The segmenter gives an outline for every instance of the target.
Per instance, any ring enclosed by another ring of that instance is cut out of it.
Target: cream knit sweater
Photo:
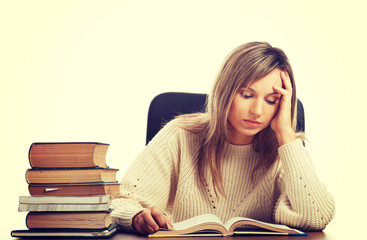
[[[194,157],[194,151],[202,136],[198,133],[192,133],[177,126],[178,119],[168,123],[147,146],[130,167],[121,182],[121,193],[123,198],[112,200],[112,219],[125,230],[132,231],[132,218],[145,208],[156,206],[170,214],[171,220],[176,222],[205,213],[211,213],[216,215],[224,222],[233,217],[240,216],[247,217],[263,221],[283,224],[303,230],[323,230],[331,220],[334,214],[335,206],[333,198],[326,190],[317,177],[312,164],[310,156],[304,147],[301,140],[294,141],[280,147],[278,151],[280,159],[270,170],[261,177],[257,178],[255,182],[251,182],[251,173],[259,158],[250,145],[238,146],[226,143],[224,156],[222,160],[222,174],[225,191],[227,198],[219,194],[217,198],[210,183],[204,189],[200,184],[196,169],[197,164]],[[206,179],[211,179],[207,173]]]

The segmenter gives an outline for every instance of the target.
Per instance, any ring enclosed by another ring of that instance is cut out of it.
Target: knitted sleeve
[[[335,203],[333,197],[327,192],[326,188],[319,180],[314,169],[311,158],[303,145],[301,140],[299,139],[282,146],[278,149],[282,168],[277,180],[279,195],[274,211],[274,216],[275,222],[304,230],[304,231],[323,230],[333,217],[335,210]]]
[[[144,209],[149,207],[156,206],[163,211],[165,210],[169,211],[168,206],[172,205],[173,200],[176,190],[178,155],[178,151],[177,138],[179,130],[171,121],[156,135],[144,150],[131,165],[121,181],[121,192],[122,198],[112,200],[111,209],[113,207],[112,218],[115,223],[119,224],[122,229],[129,231],[133,231],[132,224],[132,218],[138,213]]]

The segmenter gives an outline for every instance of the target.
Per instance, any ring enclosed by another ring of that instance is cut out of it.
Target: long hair
[[[229,126],[228,117],[230,108],[235,95],[240,88],[249,86],[252,83],[268,74],[276,68],[287,71],[289,74],[293,90],[291,104],[291,116],[293,129],[295,129],[296,121],[296,88],[294,80],[293,72],[286,55],[281,49],[272,47],[269,43],[263,42],[249,42],[236,48],[228,55],[220,69],[213,87],[208,99],[207,104],[206,112],[202,114],[194,114],[180,117],[187,119],[183,121],[187,129],[205,131],[202,143],[198,148],[197,156],[198,164],[198,172],[201,184],[205,185],[204,173],[207,168],[210,170],[212,183],[216,194],[218,192],[225,196],[221,172],[221,158],[225,141],[229,141]],[[254,151],[258,153],[261,159],[255,167],[252,174],[253,180],[256,172],[262,168],[269,169],[276,160],[278,156],[277,150],[279,146],[274,131],[269,126],[254,136],[252,144]]]

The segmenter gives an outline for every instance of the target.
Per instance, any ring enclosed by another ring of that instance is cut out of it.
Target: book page
[[[284,230],[290,230],[291,228],[287,227],[289,226],[264,222],[258,220],[250,219],[252,218],[238,217],[237,217],[229,219],[225,224],[225,226],[228,230],[234,223],[241,221],[248,221],[248,223],[258,223],[262,225],[266,225],[267,226]]]
[[[19,197],[19,201],[20,203],[33,204],[58,204],[56,203],[65,204],[102,204],[109,203],[110,201],[110,196],[106,195],[97,195],[93,196],[21,196]]]
[[[215,223],[220,225],[224,225],[223,224],[220,219],[216,216],[211,214],[204,214],[179,222],[173,224],[173,230],[181,230],[189,228],[197,225],[211,223]]]

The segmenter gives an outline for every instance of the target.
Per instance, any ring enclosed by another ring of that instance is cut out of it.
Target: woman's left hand
[[[273,90],[278,93],[282,95],[281,99],[280,99],[278,112],[272,120],[270,126],[275,132],[278,140],[279,146],[281,146],[287,143],[296,139],[294,131],[292,127],[291,112],[292,88],[292,86],[288,72],[284,71],[280,71],[280,75],[284,88],[277,86],[273,85]]]

